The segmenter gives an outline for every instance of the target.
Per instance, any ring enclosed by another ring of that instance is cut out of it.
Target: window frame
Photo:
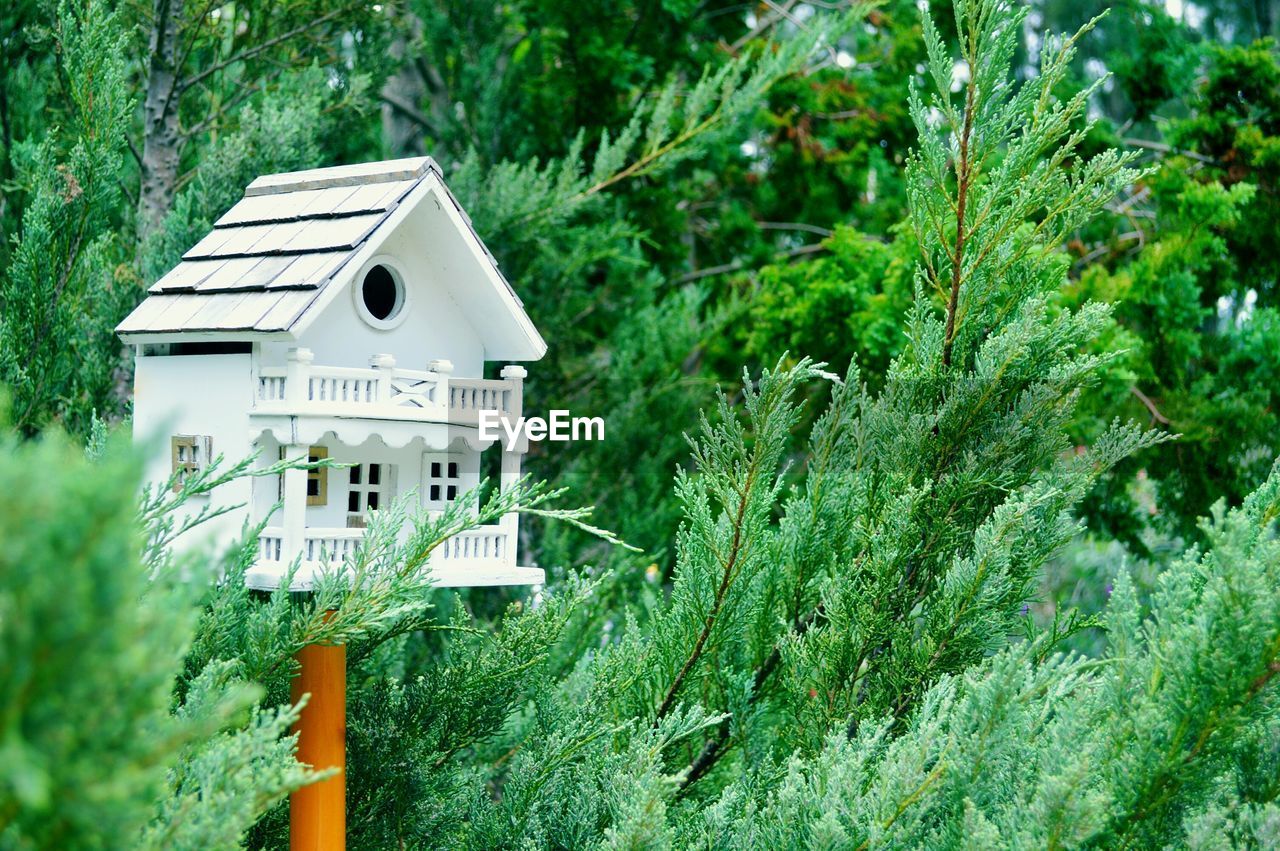
[[[461,456],[449,453],[425,453],[423,461],[422,501],[429,510],[442,511],[462,497],[465,491],[463,485],[464,479]],[[439,474],[435,473],[438,466]]]
[[[307,470],[307,491],[305,505],[310,506],[327,506],[328,484],[328,467]],[[309,446],[307,450],[307,459],[309,464],[330,457],[328,447],[320,446]],[[285,476],[282,472],[277,478],[277,498],[283,501]],[[278,452],[279,460],[286,461],[286,446],[280,446]],[[310,485],[313,481],[317,482],[317,495],[309,494]]]
[[[325,467],[307,469],[307,491],[306,506],[327,506],[328,486],[328,475],[329,469]],[[308,451],[308,463],[314,463],[329,458],[329,448],[322,446],[309,446]],[[316,494],[310,494],[312,481],[317,483]]]
[[[175,493],[181,491],[189,479],[207,468],[211,460],[211,435],[176,434],[171,436],[171,472],[174,477],[172,489]]]
[[[384,462],[360,462],[352,466],[348,475],[347,505],[346,510],[348,517],[365,517],[368,512],[383,510],[387,500],[391,464]],[[369,483],[370,472],[375,466],[379,471],[377,484]],[[369,494],[377,494],[378,508],[369,508]],[[354,494],[357,498],[359,507],[354,511],[351,507],[351,498]],[[352,476],[357,475],[357,470],[360,482],[352,481]]]

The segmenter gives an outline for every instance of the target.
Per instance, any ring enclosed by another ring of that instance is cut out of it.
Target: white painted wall
[[[287,349],[293,344],[313,350],[316,366],[368,367],[370,356],[387,352],[395,357],[398,368],[425,370],[432,359],[449,359],[454,365],[454,375],[462,377],[483,377],[485,351],[480,337],[450,293],[448,284],[431,249],[430,239],[423,237],[426,213],[419,209],[411,215],[377,247],[376,254],[390,256],[405,282],[407,317],[396,327],[389,330],[372,327],[360,317],[354,304],[360,282],[353,277],[300,337],[298,343],[266,342],[261,344],[263,366],[284,366]],[[352,269],[346,272],[356,276],[360,270]],[[428,198],[422,206],[434,203]]]
[[[223,454],[229,464],[251,455],[248,412],[253,402],[254,387],[250,354],[136,357],[133,428],[135,442],[147,452],[146,481],[159,484],[167,480],[172,468],[170,437],[176,434],[210,435],[213,455]],[[177,547],[184,549],[211,541],[224,546],[239,535],[245,511],[234,511],[201,525],[180,540]],[[247,502],[251,497],[249,480],[241,479],[218,488],[210,495],[192,500],[192,513],[209,504],[215,507]]]

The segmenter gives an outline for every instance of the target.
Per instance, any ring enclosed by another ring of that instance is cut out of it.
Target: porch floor
[[[512,566],[495,559],[467,559],[464,563],[440,565],[428,564],[424,569],[431,583],[437,587],[469,587],[544,584],[545,572],[539,568]],[[245,583],[250,589],[270,591],[279,587],[288,567],[281,562],[263,560],[246,572]],[[291,592],[303,592],[313,590],[319,579],[326,571],[340,571],[345,569],[343,563],[330,561],[303,561],[288,587]]]

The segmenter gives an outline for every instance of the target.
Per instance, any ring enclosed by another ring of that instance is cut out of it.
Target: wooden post
[[[311,695],[293,729],[299,734],[297,760],[318,770],[335,768],[339,771],[330,778],[295,791],[290,798],[290,851],[343,851],[345,847],[345,721],[346,653],[343,645],[308,645],[300,650],[296,657],[302,668],[290,687],[292,699],[296,704],[303,694]]]

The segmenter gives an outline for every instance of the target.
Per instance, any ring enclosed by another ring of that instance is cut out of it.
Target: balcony
[[[518,418],[521,412],[524,369],[518,366],[505,366],[500,379],[454,378],[449,360],[432,361],[427,370],[398,369],[392,356],[383,354],[372,356],[369,368],[317,366],[309,349],[292,349],[285,367],[264,367],[258,370],[254,415],[333,416],[477,426],[481,410],[493,410],[505,417]]]
[[[515,515],[509,515],[497,524],[479,526],[449,538],[433,551],[427,565],[427,575],[435,585],[442,587],[465,587],[485,585],[538,584],[543,581],[543,570],[516,566]],[[301,563],[289,590],[311,590],[319,573],[344,569],[345,564],[361,545],[365,530],[357,528],[306,528],[302,542]],[[247,585],[257,588],[276,588],[288,565],[284,557],[284,528],[268,527],[259,535],[259,559],[247,576]]]

